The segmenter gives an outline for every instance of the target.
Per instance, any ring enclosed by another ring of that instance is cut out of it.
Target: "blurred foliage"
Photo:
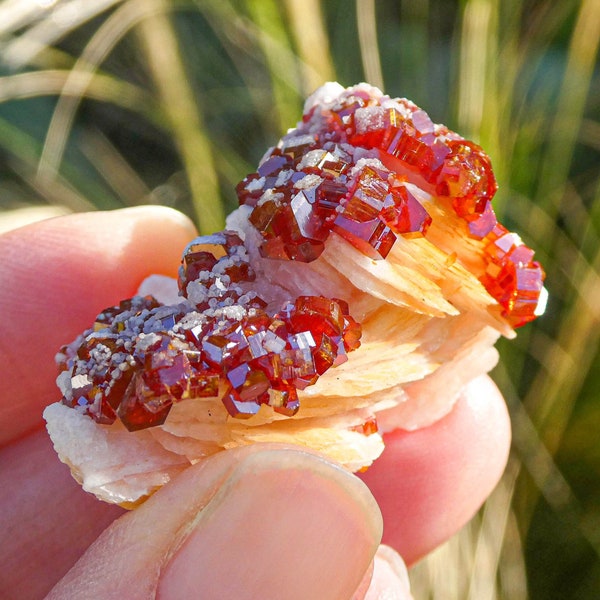
[[[514,423],[514,450],[504,480],[476,518],[457,536],[412,571],[416,599],[590,599],[600,597],[600,353],[600,72],[597,59],[600,36],[599,0],[379,0],[282,0],[3,0],[0,4],[0,209],[8,210],[42,204],[78,211],[150,203],[171,205],[191,215],[202,231],[213,231],[236,204],[234,187],[256,164],[267,147],[300,117],[303,98],[322,82],[334,78],[347,86],[365,79],[394,96],[407,96],[426,109],[434,119],[481,143],[491,156],[501,185],[495,208],[506,225],[519,230],[547,269],[550,301],[545,317],[520,331],[517,341],[501,345],[502,360],[494,375],[506,396]]]

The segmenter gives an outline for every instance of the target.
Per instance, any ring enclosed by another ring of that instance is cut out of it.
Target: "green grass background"
[[[501,186],[494,205],[503,223],[519,231],[546,268],[550,300],[545,317],[520,330],[517,342],[499,344],[503,359],[493,375],[507,397],[513,420],[514,440],[510,462],[502,482],[476,518],[454,538],[411,571],[416,600],[600,599],[600,137],[600,0],[195,0],[3,0],[0,4],[0,208],[5,219],[32,206],[71,211],[113,208],[150,202],[173,206],[189,214],[205,233],[221,228],[225,214],[236,206],[234,185],[254,168],[266,148],[299,119],[304,97],[324,81],[335,79],[347,86],[365,79],[393,96],[406,96],[425,108],[434,119],[479,142],[490,154]]]

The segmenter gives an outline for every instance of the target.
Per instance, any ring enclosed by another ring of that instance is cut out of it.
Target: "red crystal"
[[[256,414],[260,408],[260,403],[255,402],[254,400],[248,401],[242,400],[237,392],[233,388],[229,388],[222,398],[223,403],[228,412],[232,417],[240,419],[249,418]]]
[[[351,428],[351,431],[354,431],[366,436],[372,435],[378,432],[378,425],[377,421],[375,417],[371,417],[364,422],[360,425],[355,426]]]
[[[344,351],[340,352],[340,346],[339,342],[341,338],[337,337],[331,338],[324,333],[321,337],[320,342],[314,354],[314,362],[316,371],[320,376],[337,362],[336,366],[347,360]]]
[[[425,209],[412,194],[408,191],[405,186],[392,188],[389,200],[383,209],[381,214],[387,225],[395,232],[401,234],[405,237],[419,237],[424,236],[432,221],[430,216]]]
[[[146,385],[141,374],[139,372],[131,383],[126,393],[122,399],[116,412],[122,422],[129,431],[134,431],[163,424],[167,417],[172,406],[173,400],[168,396],[156,396],[151,388]]]
[[[485,274],[481,277],[481,281],[487,290],[498,302],[504,308],[503,315],[515,328],[535,319],[538,303],[542,292],[545,275],[539,263],[533,260],[534,252],[524,244],[516,234],[510,232],[500,224],[496,224],[484,239],[488,241],[484,255],[488,261]]]
[[[482,239],[488,235],[497,224],[497,219],[492,207],[491,202],[488,200],[484,209],[483,212],[473,217],[467,217],[469,233],[475,238]]]
[[[369,257],[375,259],[381,259],[386,257],[397,239],[393,232],[381,219],[377,218],[362,222],[355,221],[341,214],[336,217],[333,226],[333,230],[349,242],[364,254]]]
[[[342,337],[345,350],[348,352],[355,350],[360,346],[360,339],[362,335],[362,328],[360,324],[354,320],[350,315],[345,316],[344,329]]]
[[[98,400],[93,402],[88,408],[88,414],[94,418],[99,424],[110,425],[115,422],[117,418],[117,414],[114,409],[110,404],[106,397],[102,396]]]
[[[310,348],[294,348],[285,350],[280,354],[281,366],[281,380],[293,381],[297,378],[312,378],[316,373],[314,362]]]
[[[322,333],[332,336],[341,336],[344,328],[344,316],[343,309],[337,301],[323,297],[309,296],[300,296],[296,300],[290,315],[290,321],[294,331],[298,332],[307,331],[318,335]]]
[[[401,132],[410,127],[406,119],[394,108],[388,109],[378,106],[371,106],[364,108],[359,108],[354,112],[351,132],[348,138],[349,143],[358,146],[369,148],[377,148],[386,149],[394,138]]]
[[[292,416],[298,412],[300,405],[296,389],[293,385],[287,384],[280,384],[269,389],[267,403],[273,408],[275,412],[288,416]]]
[[[432,219],[424,207],[399,183],[397,171],[417,175],[428,191],[449,199],[454,211],[466,221],[469,235],[495,244],[499,226],[491,204],[497,186],[489,158],[477,144],[464,139],[444,126],[434,124],[427,113],[406,99],[390,99],[365,87],[358,87],[342,92],[337,99],[312,106],[304,116],[298,128],[289,132],[263,162],[256,173],[248,176],[237,188],[240,203],[254,207],[249,219],[264,238],[259,251],[263,257],[311,262],[320,256],[329,233],[333,230],[366,255],[375,260],[386,258],[398,234],[407,237],[426,236]],[[505,295],[511,296],[510,276],[496,280],[500,275],[498,248],[487,251],[488,270],[482,280],[491,294],[500,302]],[[360,164],[365,152],[355,152],[347,146],[378,152],[381,159],[393,172],[372,162]],[[307,175],[315,176],[314,183],[297,187]],[[538,288],[544,277],[538,273]],[[507,316],[514,309],[506,308]]]
[[[181,295],[195,302],[197,309],[201,311],[208,309],[211,305],[235,301],[239,295],[238,290],[231,285],[255,280],[255,274],[250,266],[245,247],[242,240],[235,232],[223,231],[218,233],[198,238],[185,249],[179,272],[178,284]],[[197,292],[190,296],[189,283],[195,283]],[[173,326],[177,319],[177,316],[171,319]],[[197,290],[203,289],[202,294]]]
[[[388,147],[383,149],[388,153],[404,162],[406,164],[424,173],[424,177],[428,180],[434,161],[434,155],[432,150],[427,144],[406,132],[398,132],[391,141]]]
[[[278,150],[282,152],[286,157],[286,161],[277,163],[280,168],[292,165],[288,157],[294,159],[300,157],[315,145],[315,139],[309,135],[304,135],[306,136],[292,137],[281,141]],[[259,166],[259,174],[263,174],[260,169],[262,169]],[[265,162],[262,166],[264,171]],[[268,162],[273,160],[270,158]]]
[[[317,165],[317,172],[336,177],[343,175],[349,169],[349,164],[329,152],[325,152],[321,158]]]
[[[436,193],[442,196],[451,196],[453,206],[459,216],[466,217],[476,214],[482,214],[486,207],[487,201],[492,199],[497,189],[497,184],[492,169],[490,159],[477,144],[463,140],[454,140],[447,143],[451,153],[446,157],[437,179]]]
[[[227,372],[226,376],[237,393],[240,401],[244,402],[253,401],[268,391],[270,384],[269,380],[264,372],[260,370],[254,369],[247,363],[243,363]]]
[[[142,297],[137,296],[133,298],[121,301],[119,305],[104,309],[96,318],[94,326],[94,331],[99,331],[104,329],[108,326],[115,324],[115,328],[120,331],[124,328],[123,324],[115,321],[116,317],[125,312],[135,312],[136,315],[140,315],[144,311],[150,310],[159,306],[158,301],[151,296]]]
[[[153,367],[144,371],[142,377],[145,385],[151,392],[154,396],[169,396],[175,401],[189,396],[189,382],[194,373],[186,354],[183,353],[170,356],[163,356],[166,354],[163,350],[160,357],[152,356]]]
[[[224,366],[229,366],[238,362],[241,357],[250,359],[251,355],[247,340],[238,327],[232,330],[226,331],[221,334],[206,336],[201,344],[202,354],[207,363],[213,367],[218,369]]]
[[[306,193],[300,191],[292,199],[290,203],[290,207],[293,214],[293,222],[299,233],[301,238],[323,241],[326,239],[327,235],[322,226],[322,221],[316,213],[311,202],[309,200]],[[289,232],[295,234],[295,232]]]
[[[250,216],[249,220],[254,227],[263,233],[263,235],[274,235],[272,224],[273,219],[276,214],[279,207],[275,201],[268,200],[255,207]]]
[[[188,398],[202,398],[215,397],[218,395],[220,378],[219,373],[210,370],[207,367],[206,370],[196,371],[190,376],[188,387]]]
[[[316,197],[315,206],[322,219],[334,214],[341,201],[347,193],[346,184],[325,179],[316,189]]]
[[[282,238],[276,237],[275,238],[267,239],[262,243],[259,249],[261,256],[265,258],[289,260],[289,256]]]
[[[271,176],[278,172],[283,168],[290,167],[292,163],[289,157],[281,155],[272,155],[260,165],[257,172],[259,176],[263,177],[271,175]]]

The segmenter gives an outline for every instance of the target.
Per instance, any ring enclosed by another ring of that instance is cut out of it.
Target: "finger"
[[[510,444],[510,423],[505,404],[499,391],[488,377],[481,377],[470,384],[450,414],[432,426],[412,432],[396,431],[385,436],[386,448],[380,458],[361,477],[369,486],[381,508],[385,521],[384,542],[398,550],[406,562],[410,565],[447,539],[471,518],[496,485],[505,467]]]
[[[53,358],[61,345],[70,341],[90,324],[97,313],[124,298],[133,295],[140,282],[151,273],[175,275],[183,248],[195,234],[193,226],[181,213],[161,207],[141,207],[117,211],[80,214],[39,222],[0,236],[0,282],[0,307],[5,331],[0,341],[0,373],[3,383],[3,393],[0,399],[0,445],[41,424],[41,408],[57,399],[54,382],[56,374]]]
[[[327,599],[350,598],[371,563],[380,539],[382,525],[379,511],[367,488],[355,477],[316,455],[289,448],[268,449],[255,445],[219,454],[189,469],[158,492],[138,509],[113,523],[50,594],[49,599],[159,598],[166,600],[177,598],[245,598]]]
[[[389,546],[380,545],[373,561],[372,567],[366,575],[352,600],[413,600],[410,590],[410,584],[407,569],[400,556]]]
[[[72,566],[94,540],[123,510],[116,506],[97,501],[95,497],[85,492],[71,476],[68,467],[59,461],[45,430],[38,430],[0,450],[0,550],[0,563],[3,567],[0,576],[0,586],[6,599],[43,598],[51,588]]]

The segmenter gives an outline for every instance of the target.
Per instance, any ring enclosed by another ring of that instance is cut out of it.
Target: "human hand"
[[[187,470],[139,508],[129,513],[97,501],[83,491],[56,457],[41,420],[42,407],[57,400],[53,356],[59,347],[82,331],[101,309],[134,294],[140,282],[151,273],[174,275],[183,248],[195,233],[189,221],[165,208],[142,208],[74,216],[38,223],[0,237],[0,307],[2,314],[0,344],[0,374],[4,386],[0,399],[0,562],[3,566],[0,584],[7,598],[41,598],[64,576],[52,593],[51,598],[303,598],[351,598],[375,599],[394,588],[396,599],[410,598],[399,558],[384,547],[377,552],[382,533],[381,514],[368,488],[357,478],[320,457],[297,448],[259,445],[223,452]],[[501,476],[509,444],[509,421],[500,394],[486,377],[471,384],[450,415],[430,427],[411,433],[397,431],[387,436],[385,454],[362,476],[380,505],[385,525],[384,542],[398,549],[409,565],[446,539],[470,518]]]

